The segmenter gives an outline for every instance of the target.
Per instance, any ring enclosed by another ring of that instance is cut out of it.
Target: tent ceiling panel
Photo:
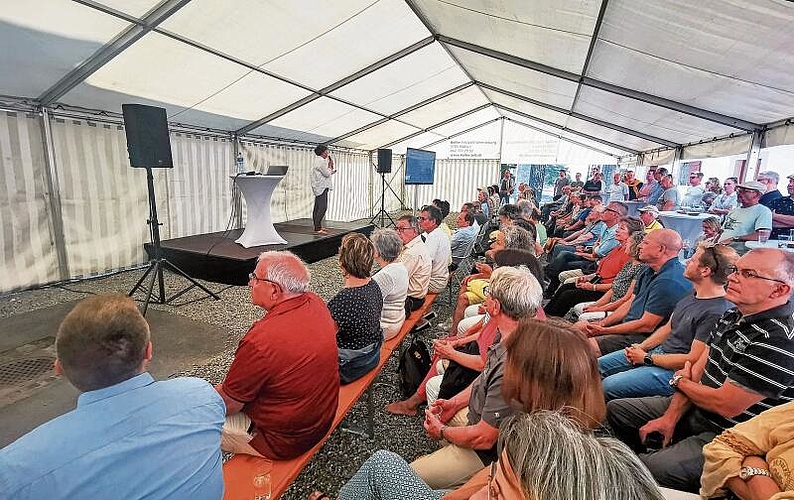
[[[600,0],[537,0],[532,2],[503,0],[454,0],[448,1],[426,0],[414,0],[414,4],[437,33],[464,40],[474,44],[505,52],[570,71],[579,72],[583,66],[600,5]]]
[[[551,121],[563,127],[568,116],[569,115],[556,111],[509,96],[499,92],[488,89],[482,89],[491,102],[502,105],[533,116],[540,119]]]
[[[562,138],[562,139],[581,144],[588,147],[614,155],[621,156],[632,154],[630,152],[579,136],[572,132],[559,129],[540,122],[535,121],[503,109],[499,111],[508,119],[524,125],[528,125],[553,136]]]
[[[307,132],[331,138],[339,136],[373,122],[381,118],[377,115],[331,99],[323,97],[312,101],[268,123],[272,126]],[[252,134],[260,134],[259,128],[252,130]]]
[[[429,144],[445,139],[444,136],[430,132],[423,132],[423,133],[394,145],[390,146],[390,148],[394,154],[405,154],[407,148],[416,148],[418,149]]]
[[[579,132],[612,142],[616,144],[620,144],[638,151],[648,150],[660,147],[660,144],[598,125],[573,117],[568,117],[565,127],[572,131]]]
[[[311,40],[304,41],[276,59],[263,65],[267,70],[318,89],[326,86],[343,78],[427,37],[430,33],[402,0],[380,0],[356,12],[350,12],[349,19]],[[388,23],[388,35],[385,37],[380,27]],[[317,15],[300,2],[296,3],[313,15]],[[336,1],[327,3],[337,9]],[[290,27],[295,26],[292,20]],[[319,20],[326,21],[319,16]]]
[[[446,137],[456,134],[460,132],[492,120],[499,118],[499,114],[494,107],[491,106],[460,118],[447,124],[434,128],[433,132]]]
[[[577,89],[577,83],[502,61],[461,48],[449,46],[450,51],[468,72],[474,80],[492,85],[540,101],[562,108],[570,109]]]
[[[408,55],[331,93],[331,95],[360,104],[370,109],[389,115],[469,81],[462,69],[456,64],[440,44],[436,42],[418,51]]]
[[[195,106],[195,109],[223,115],[223,114],[252,121],[267,115],[276,110],[281,108],[310,94],[309,91],[253,71],[252,72]]]
[[[627,48],[599,41],[594,52],[588,75],[593,78],[711,111],[757,123],[766,123],[790,117],[794,104],[794,91],[770,88],[749,82],[713,74],[700,69],[684,66]]]
[[[729,0],[704,0],[697,2],[637,2],[633,0],[611,0],[600,34],[600,39],[677,64],[722,76],[746,81],[767,87],[794,90],[794,74],[790,70],[794,65],[794,9],[789,1]],[[670,35],[674,27],[674,36]]]
[[[453,117],[467,110],[475,108],[489,103],[480,89],[470,86],[460,91],[399,116],[399,120],[423,129],[440,122]]]
[[[648,134],[682,144],[700,140],[707,137],[720,137],[735,133],[743,133],[743,130],[733,128],[678,112],[590,87],[583,86],[578,98],[575,111],[582,114],[631,129],[640,130]]]
[[[156,33],[150,32],[86,79],[84,83],[67,93],[60,101],[95,109],[103,91],[111,91],[183,107],[191,107],[201,103],[230,86],[251,71],[242,66],[214,56],[208,53]],[[122,101],[110,109],[119,110]]]
[[[366,150],[373,150],[380,146],[410,135],[421,130],[395,120],[388,120],[388,121],[346,138],[345,142],[350,144],[354,147]]]
[[[0,73],[0,94],[27,97],[37,97],[121,32],[131,24],[82,5],[67,0],[31,0],[4,2],[0,13],[0,66],[5,69]]]
[[[97,0],[97,4],[103,5],[138,18],[142,17],[149,11],[159,4],[161,0]]]

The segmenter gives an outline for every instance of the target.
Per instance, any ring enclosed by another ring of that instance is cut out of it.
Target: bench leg
[[[363,437],[372,440],[374,439],[374,400],[372,392],[372,388],[370,385],[366,392],[367,401],[366,402],[367,413],[366,420],[366,429],[355,429],[344,426],[340,426],[340,431]]]

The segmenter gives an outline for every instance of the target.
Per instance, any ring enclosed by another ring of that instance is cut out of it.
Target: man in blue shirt
[[[667,175],[668,173],[667,169],[662,167],[655,170],[654,175],[655,185],[653,189],[649,194],[648,199],[648,204],[652,205],[656,205],[660,197],[661,197],[665,190],[661,185],[661,179]]]
[[[132,299],[122,294],[90,297],[82,301],[65,317],[57,333],[55,370],[80,391],[76,409],[40,426],[0,451],[0,496],[14,500],[67,498],[84,499],[144,498],[151,499],[221,499],[224,492],[220,446],[221,429],[225,419],[225,404],[212,386],[199,378],[178,378],[157,382],[144,370],[152,355],[149,327]]]
[[[457,221],[458,229],[453,235],[450,242],[452,263],[456,266],[465,258],[468,256],[471,251],[474,242],[479,230],[479,225],[475,222],[473,214],[470,210],[460,211]]]
[[[678,255],[683,245],[681,238],[675,231],[668,229],[660,229],[647,234],[639,246],[639,259],[650,266],[636,277],[633,293],[634,297],[624,303],[612,314],[598,322],[576,324],[590,336],[592,345],[598,356],[619,350],[641,342],[660,325],[668,320],[676,304],[686,295],[692,291],[692,283],[684,277],[684,265],[678,260]]]

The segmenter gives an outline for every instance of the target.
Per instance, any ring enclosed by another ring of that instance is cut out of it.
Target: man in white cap
[[[664,227],[658,220],[659,212],[658,208],[652,205],[648,205],[639,209],[639,217],[645,226],[644,232],[647,233]]]
[[[730,244],[741,255],[748,251],[743,242],[757,240],[759,230],[772,230],[772,211],[759,203],[760,198],[766,191],[766,185],[756,181],[747,181],[737,186],[737,196],[740,206],[732,210],[726,215],[721,229],[722,233],[718,242]]]
[[[770,203],[769,207],[772,211],[772,219],[773,225],[772,238],[776,238],[779,234],[789,234],[789,230],[794,229],[794,173],[787,177],[788,180],[787,189],[789,196],[777,198]]]

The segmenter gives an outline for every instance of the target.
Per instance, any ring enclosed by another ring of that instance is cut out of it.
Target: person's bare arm
[[[230,415],[241,412],[245,404],[234,399],[227,395],[223,389],[222,384],[219,384],[214,387],[223,400],[226,406],[226,414]]]
[[[773,223],[773,227],[777,228],[784,227],[794,227],[794,215],[788,215],[778,214],[773,211],[772,217]]]

